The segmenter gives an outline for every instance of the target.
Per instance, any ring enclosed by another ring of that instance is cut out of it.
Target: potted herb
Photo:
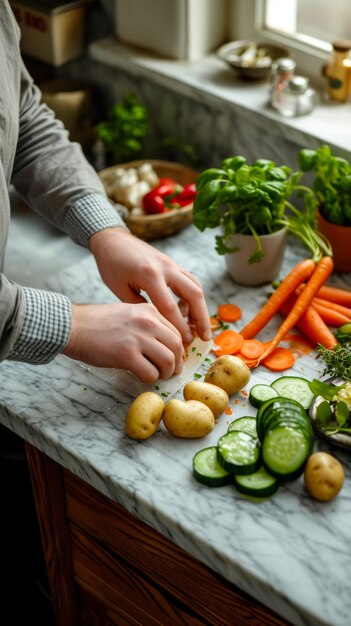
[[[351,257],[350,253],[351,243],[351,164],[345,159],[334,155],[328,145],[322,145],[317,150],[305,149],[301,150],[298,156],[299,167],[304,172],[312,172],[314,176],[312,187],[316,195],[316,210],[319,230],[329,241],[332,247],[335,271],[351,272]]]
[[[272,161],[264,159],[258,159],[250,166],[242,155],[224,159],[220,168],[205,169],[196,180],[198,193],[193,206],[193,223],[200,231],[221,226],[221,232],[215,239],[217,253],[224,255],[228,271],[236,281],[245,284],[259,284],[273,280],[278,275],[284,251],[284,239],[288,231],[298,236],[317,261],[323,254],[330,254],[330,248],[315,230],[315,194],[311,188],[300,184],[302,172],[293,170],[286,165],[278,166]],[[297,209],[291,202],[293,195],[303,197],[304,210]],[[244,254],[244,261],[239,257],[239,253]],[[276,246],[278,237],[280,244]],[[280,263],[276,264],[277,256]]]
[[[137,159],[142,157],[144,143],[149,127],[149,122],[147,110],[145,106],[141,104],[136,94],[131,93],[123,100],[115,104],[109,112],[107,120],[100,122],[95,128],[96,135],[103,145],[107,154],[110,156],[110,160],[112,164],[125,162]]]

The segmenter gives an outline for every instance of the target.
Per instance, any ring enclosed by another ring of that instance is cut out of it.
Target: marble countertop
[[[239,494],[230,486],[212,490],[197,483],[192,475],[192,459],[195,452],[208,445],[215,445],[232,420],[241,415],[256,413],[242,393],[231,398],[232,415],[222,415],[206,440],[182,440],[174,438],[163,428],[147,441],[137,442],[128,438],[124,431],[124,418],[132,397],[95,376],[77,363],[60,356],[47,366],[34,366],[6,361],[1,364],[0,419],[3,424],[145,522],[214,570],[296,626],[349,626],[351,610],[350,583],[351,577],[351,456],[339,449],[332,450],[344,465],[346,476],[344,487],[336,499],[327,504],[311,500],[304,489],[302,478],[282,486],[273,498],[263,502],[252,502]],[[64,292],[76,301],[101,302],[113,299],[112,295],[100,281],[94,260],[87,251],[75,245],[65,236],[43,223],[38,216],[16,210],[11,227],[5,270],[8,276],[22,283]],[[224,260],[214,252],[214,231],[200,234],[192,225],[179,234],[155,244],[196,274],[203,282],[210,312],[215,311],[218,303],[228,301],[239,302],[246,322],[265,299],[270,286],[252,289],[236,285],[225,272]],[[322,376],[323,365],[310,354],[299,357],[291,373],[308,377]],[[283,262],[282,275],[306,252],[291,241]],[[250,383],[270,382],[277,376],[259,367],[252,375]],[[335,282],[351,286],[350,276],[335,276]],[[327,443],[315,440],[315,449],[331,450]],[[269,337],[274,325],[272,321],[261,337]]]

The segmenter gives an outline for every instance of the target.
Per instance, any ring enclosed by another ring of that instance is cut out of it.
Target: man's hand
[[[118,303],[96,305],[73,305],[72,324],[70,339],[63,352],[66,356],[95,366],[127,369],[131,371],[142,381],[146,383],[153,383],[159,378],[166,379],[173,375],[182,372],[184,351],[181,334],[167,319],[162,316],[153,304],[147,303],[132,304]]]
[[[122,228],[110,228],[98,232],[89,239],[89,246],[94,256],[103,281],[123,302],[134,303],[146,302],[142,292],[148,295],[151,301],[165,319],[169,321],[180,333],[184,344],[190,344],[193,338],[193,334],[189,325],[189,320],[202,340],[207,341],[212,337],[207,307],[202,287],[197,278],[166,255],[160,252],[147,243],[135,237]],[[177,304],[174,296],[180,299]],[[188,321],[184,316],[188,315]]]

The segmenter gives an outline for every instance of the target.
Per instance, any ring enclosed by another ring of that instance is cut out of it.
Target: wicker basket
[[[174,234],[188,225],[192,222],[192,203],[184,207],[177,209],[172,209],[164,213],[153,215],[134,216],[130,215],[125,218],[126,224],[132,233],[141,239],[148,240],[161,239]],[[143,160],[133,161],[107,168],[98,173],[108,193],[108,181],[114,171],[117,167],[130,168],[136,168],[146,162],[151,164],[159,177],[167,177],[172,178],[183,185],[195,182],[199,173],[195,170],[182,164],[159,160],[154,160]]]

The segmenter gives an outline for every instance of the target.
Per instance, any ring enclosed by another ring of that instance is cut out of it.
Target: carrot
[[[305,312],[295,325],[295,328],[309,339],[311,340],[314,345],[321,344],[328,349],[334,347],[338,343],[335,337],[319,314],[316,310],[313,305],[309,305]],[[281,314],[287,317],[293,306],[297,298],[293,295],[283,304],[280,310]]]
[[[327,285],[323,285],[318,292],[317,296],[324,299],[347,307],[351,307],[351,290],[344,289],[331,286]]]
[[[212,349],[216,356],[220,356],[234,354],[239,351],[244,340],[241,334],[231,329],[226,329],[218,334],[214,339]]]
[[[305,259],[296,265],[283,280],[275,291],[256,315],[240,332],[245,339],[252,339],[260,332],[279,310],[283,302],[296,290],[299,285],[310,277],[314,271],[316,266],[312,259]]]
[[[241,359],[250,369],[254,369],[257,365],[257,358],[253,359],[250,359],[245,357],[239,352],[235,354],[235,356]]]
[[[234,304],[229,303],[225,304],[219,305],[217,310],[218,316],[222,321],[232,322],[236,322],[241,318],[242,314],[240,307]]]
[[[276,347],[265,359],[261,361],[264,366],[273,371],[283,371],[290,368],[295,364],[296,358],[292,351],[286,348],[280,347]]]
[[[256,339],[245,339],[242,344],[240,351],[241,355],[248,359],[256,359],[260,357],[263,353],[265,348],[263,343]]]
[[[314,297],[316,298],[313,298],[313,305],[318,304],[325,307],[329,308],[329,309],[337,312],[345,316],[350,320],[351,320],[351,308],[347,307],[344,306],[337,303],[331,302],[327,300],[318,297]]]
[[[332,257],[324,256],[319,260],[313,273],[306,285],[306,286],[298,297],[291,310],[279,328],[270,345],[258,360],[258,364],[266,358],[275,349],[285,336],[297,323],[308,308],[313,298],[319,289],[324,283],[332,272],[334,265]]]
[[[220,321],[217,317],[213,316],[210,316],[209,319],[212,332],[219,329],[222,325]]]
[[[317,299],[312,299],[312,305],[317,312],[318,312],[320,316],[328,326],[336,327],[336,328],[346,323],[350,323],[351,318],[344,315],[326,306],[321,305]]]

